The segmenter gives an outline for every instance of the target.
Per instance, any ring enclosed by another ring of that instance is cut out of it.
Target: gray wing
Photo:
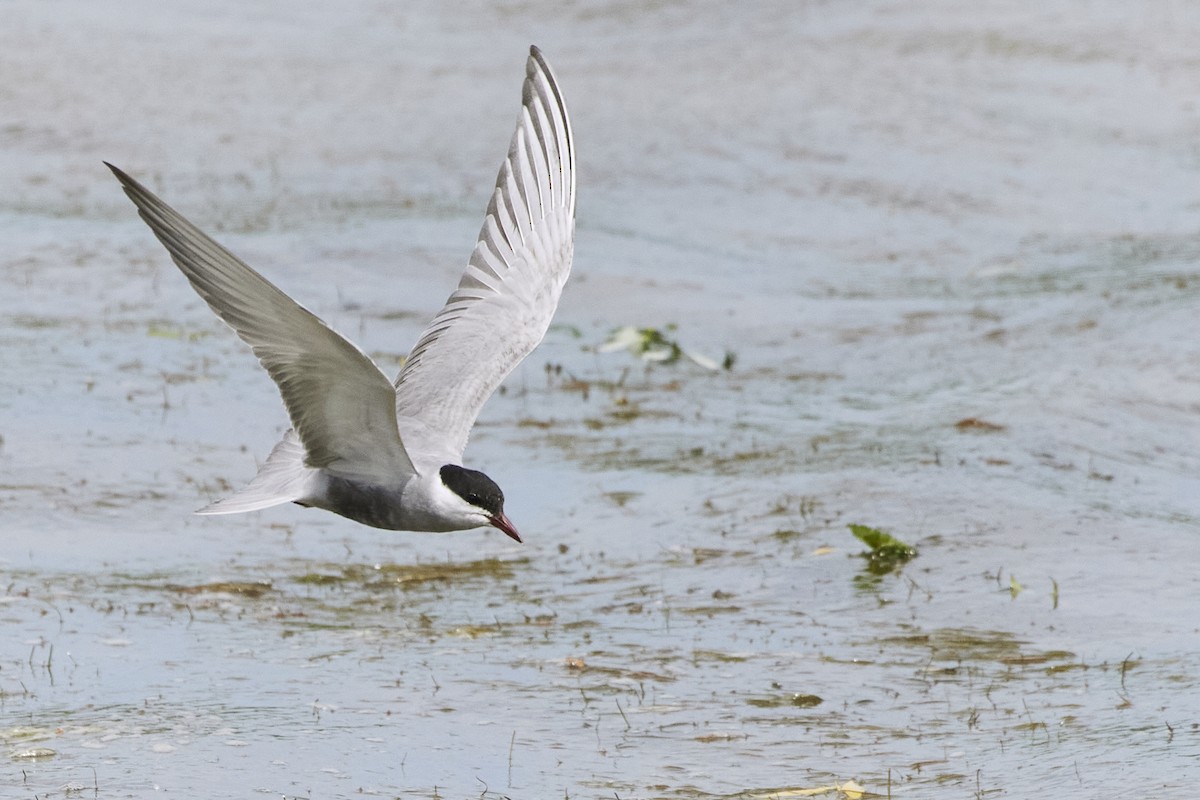
[[[575,201],[575,164],[572,135],[567,110],[550,67],[537,48],[531,46],[522,93],[522,108],[507,156],[502,165],[473,254],[456,290],[421,336],[397,378],[397,415],[421,422],[405,434],[422,439],[409,444],[416,449],[462,456],[470,431],[484,403],[516,365],[543,339],[558,302],[572,262]]]
[[[345,476],[393,482],[415,471],[400,440],[395,413],[395,391],[388,379],[366,355],[121,170],[106,162],[143,218],[208,306],[245,341],[277,384],[292,423],[306,451],[306,464]]]

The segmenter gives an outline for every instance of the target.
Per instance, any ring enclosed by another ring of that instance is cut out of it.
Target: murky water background
[[[471,5],[355,3],[304,9],[265,3],[7,3],[0,32],[0,631],[0,783],[5,797],[787,797],[852,780],[875,794],[918,797],[1151,796],[1194,788],[1200,751],[1200,645],[1196,627],[1200,523],[1200,149],[1200,11],[1184,3],[941,3]],[[189,512],[249,478],[286,423],[273,387],[238,341],[201,305],[99,162],[106,158],[133,173],[392,369],[458,278],[513,122],[528,43],[547,51],[571,105],[580,161],[577,266],[550,337],[486,409],[467,456],[501,482],[526,546],[481,531],[447,536],[389,534],[301,508],[206,520]],[[721,374],[593,352],[616,325],[667,326],[687,348],[737,363]],[[880,526],[921,549],[896,575],[870,575],[850,523]]]

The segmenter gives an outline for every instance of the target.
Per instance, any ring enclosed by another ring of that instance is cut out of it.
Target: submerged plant
[[[867,571],[876,575],[886,574],[894,571],[917,555],[916,548],[879,529],[857,524],[850,524],[849,527],[853,535],[870,548],[869,552],[861,554],[868,559]]]

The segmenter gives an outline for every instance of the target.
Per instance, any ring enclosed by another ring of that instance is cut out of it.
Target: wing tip
[[[120,184],[125,194],[134,204],[138,208],[139,214],[150,226],[153,231],[156,227],[146,215],[146,206],[147,198],[163,206],[167,205],[124,171],[107,161],[101,161],[105,166],[109,168]]]
[[[106,160],[101,161],[123,185],[128,185],[133,182],[131,177],[122,170]]]
[[[544,89],[547,102],[553,104],[561,121],[561,130],[557,130],[561,145],[565,146],[566,153],[562,155],[560,147],[560,157],[565,158],[564,166],[570,173],[567,189],[571,216],[574,216],[575,196],[575,157],[573,136],[571,123],[565,100],[556,75],[540,48],[531,44],[527,67],[526,81],[523,87],[522,96],[523,105],[528,106],[535,92],[534,85],[540,77],[545,82]],[[555,109],[547,108],[553,116]],[[536,93],[543,94],[540,88]]]
[[[553,75],[553,71],[550,67],[541,49],[535,45],[530,44],[529,55],[527,66],[527,74],[530,78],[540,72],[546,74],[552,84],[556,83]]]

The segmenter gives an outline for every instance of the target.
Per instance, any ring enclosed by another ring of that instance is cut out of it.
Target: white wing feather
[[[388,484],[400,482],[415,472],[399,436],[395,411],[395,390],[387,378],[365,354],[126,174],[109,164],[142,217],[210,308],[248,344],[276,383],[306,455],[304,464],[348,478],[358,478]]]
[[[516,365],[543,339],[559,300],[572,262],[575,201],[575,161],[569,118],[552,71],[536,47],[531,47],[523,89],[521,112],[507,156],[502,165],[473,254],[456,290],[423,332],[396,380],[396,413],[419,424],[406,427],[410,451],[443,454],[460,461],[470,431],[484,403]]]

